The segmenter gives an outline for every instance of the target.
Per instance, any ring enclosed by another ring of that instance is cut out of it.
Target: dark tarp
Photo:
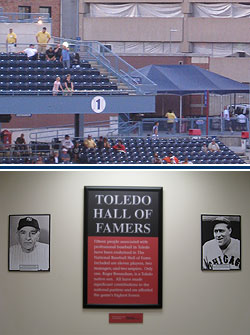
[[[203,93],[206,91],[220,95],[234,93],[249,93],[249,86],[209,71],[194,65],[151,65],[138,69],[138,70],[156,84],[157,84],[157,94],[162,94],[186,95],[198,93]],[[138,72],[136,76],[138,78]]]

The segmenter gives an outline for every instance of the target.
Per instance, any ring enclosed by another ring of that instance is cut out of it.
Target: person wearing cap
[[[36,47],[32,44],[30,44],[29,47],[20,52],[21,53],[25,53],[27,56],[29,60],[36,60],[38,55],[37,53],[37,49],[34,48]]]
[[[223,216],[219,216],[214,219],[210,222],[213,224],[213,231],[214,239],[208,241],[204,243],[203,248],[203,266],[202,266],[204,270],[225,270],[240,269],[240,240],[231,237],[232,232],[232,228],[231,221],[227,217]]]
[[[87,135],[89,136],[84,140],[84,146],[87,148],[96,148],[96,143],[93,139],[91,135]]]
[[[71,158],[69,153],[67,149],[65,148],[63,148],[61,152],[60,161],[61,159],[62,164],[70,164],[70,162]]]
[[[62,63],[64,68],[70,68],[70,55],[68,46],[63,44],[63,48],[61,54],[60,60]]]
[[[10,247],[9,259],[10,265],[10,270],[20,270],[23,268],[31,267],[33,270],[40,271],[38,270],[49,271],[49,245],[44,243],[39,242],[40,234],[40,229],[38,221],[32,217],[25,217],[20,219],[17,227],[16,235],[18,244],[16,244]]]
[[[62,149],[66,149],[67,153],[70,155],[70,159],[74,158],[73,157],[73,152],[74,144],[70,138],[71,137],[67,134],[66,133],[64,140],[63,139],[61,143]],[[65,150],[64,153],[66,153]]]
[[[216,142],[214,138],[213,138],[211,142],[210,142],[208,146],[208,150],[211,152],[216,152],[220,151],[220,147],[219,146]]]
[[[46,53],[47,44],[48,44],[51,38],[50,34],[46,31],[46,27],[43,27],[41,31],[36,34],[36,39],[38,43],[38,53]]]

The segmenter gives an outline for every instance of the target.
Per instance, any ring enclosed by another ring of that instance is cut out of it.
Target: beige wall
[[[84,40],[113,41],[153,41],[170,41],[170,29],[174,27],[178,31],[171,35],[172,42],[182,41],[182,25],[183,21],[182,18],[173,18],[169,19],[159,18],[91,18],[85,17],[83,23],[83,32]]]
[[[242,82],[250,82],[250,59],[249,57],[243,58],[239,58],[227,57],[225,58],[210,58],[210,66],[209,70],[218,74],[222,75],[226,77],[229,77],[234,80]]]
[[[64,171],[50,172],[0,172],[0,202],[1,206],[0,231],[0,335],[95,335],[99,334],[116,335],[153,335],[219,335],[249,335],[250,323],[250,292],[249,288],[250,268],[250,245],[249,241],[250,231],[249,218],[250,180],[249,172],[145,171],[122,171],[114,170],[86,171],[71,172]],[[85,185],[92,186],[111,185],[140,186],[162,186],[164,190],[163,222],[164,226],[163,275],[163,310],[157,310],[104,310],[82,309],[83,262],[83,189]],[[24,273],[8,272],[8,214],[51,213],[51,271],[47,273]],[[234,272],[201,272],[200,267],[200,213],[225,214],[242,214],[242,270]],[[136,325],[116,324],[108,324],[108,312],[144,312],[144,323]]]
[[[249,18],[228,19],[224,19],[202,18],[196,18],[190,17],[188,20],[188,38],[189,42],[209,42],[234,43],[232,42],[241,43],[250,43],[249,28]]]

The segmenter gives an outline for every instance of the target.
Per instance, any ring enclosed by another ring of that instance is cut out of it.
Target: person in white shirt
[[[20,53],[24,53],[27,54],[28,59],[31,60],[36,60],[38,55],[37,50],[37,48],[36,50],[33,44],[30,44],[29,47],[20,52]]]
[[[63,148],[67,149],[67,153],[69,154],[71,159],[73,158],[73,151],[74,145],[69,135],[65,135],[65,139],[63,141],[62,139],[61,146],[62,144],[62,149],[65,149]]]
[[[212,139],[212,142],[209,143],[208,148],[209,151],[214,152],[220,151],[220,147],[219,146],[215,141],[215,139]]]
[[[233,133],[233,129],[232,129],[230,117],[230,113],[227,107],[227,106],[224,107],[223,116],[225,128],[225,131],[229,131],[228,130],[232,132],[230,133]]]
[[[18,243],[10,247],[9,268],[11,270],[23,270],[32,269],[32,271],[49,271],[49,245],[44,243],[39,243],[40,233],[40,228],[38,222],[35,218],[30,217],[26,217],[19,220],[16,234]]]
[[[237,116],[237,120],[238,126],[240,131],[244,131],[246,130],[246,126],[247,118],[244,114],[240,114]]]

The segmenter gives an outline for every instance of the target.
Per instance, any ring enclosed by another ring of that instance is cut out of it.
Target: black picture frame
[[[241,215],[215,214],[201,214],[201,271],[234,271],[241,270]]]
[[[162,205],[163,191],[162,187],[99,187],[85,186],[84,191],[84,218],[83,295],[83,308],[162,308],[162,235],[163,231],[162,222]]]
[[[46,272],[50,271],[50,230],[51,218],[50,214],[15,214],[9,216],[8,262],[8,271],[31,272]]]

